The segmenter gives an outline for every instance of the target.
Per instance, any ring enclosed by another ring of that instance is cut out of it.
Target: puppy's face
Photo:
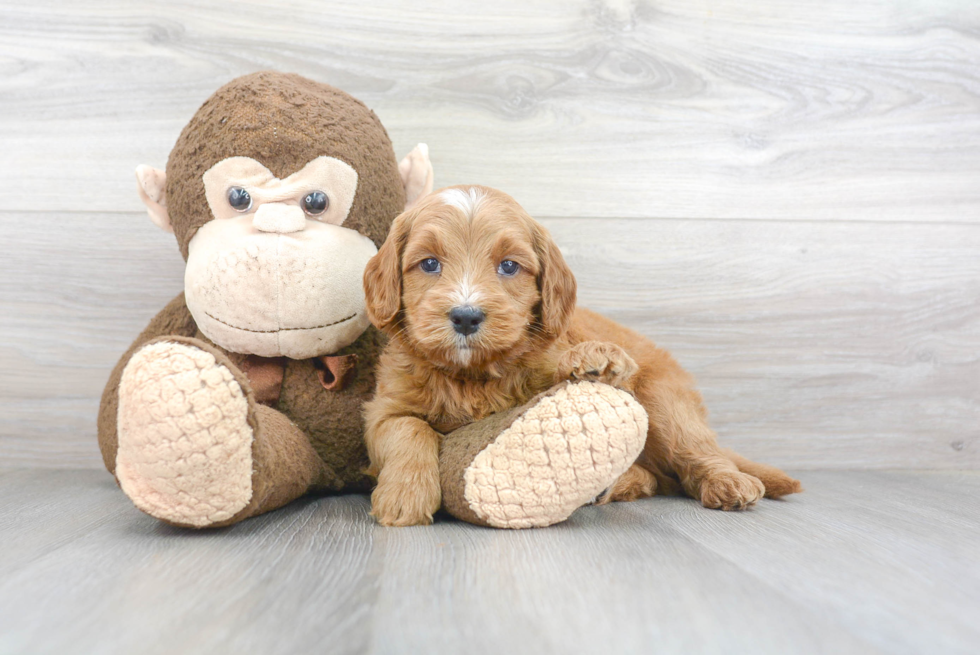
[[[452,368],[483,368],[493,362],[515,358],[564,332],[575,302],[575,280],[549,235],[508,195],[490,188],[466,186],[450,188],[433,194],[396,220],[388,240],[368,266],[364,279],[369,314],[376,326],[409,343],[420,354],[439,365]]]

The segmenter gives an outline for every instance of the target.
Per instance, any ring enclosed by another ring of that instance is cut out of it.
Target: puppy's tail
[[[777,499],[787,495],[804,491],[799,481],[789,476],[779,469],[765,464],[754,462],[726,448],[722,453],[734,463],[741,472],[749,474],[758,478],[762,481],[765,487],[765,497]]]

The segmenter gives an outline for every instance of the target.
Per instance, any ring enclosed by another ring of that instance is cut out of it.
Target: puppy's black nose
[[[485,318],[485,313],[478,308],[470,306],[463,306],[453,308],[448,315],[456,332],[463,335],[469,335],[476,332]]]

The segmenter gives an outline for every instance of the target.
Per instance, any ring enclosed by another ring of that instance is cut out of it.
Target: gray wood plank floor
[[[0,653],[363,653],[635,653],[969,653],[980,643],[980,474],[968,472],[808,472],[800,474],[808,491],[783,502],[767,501],[748,513],[730,514],[705,510],[689,499],[655,498],[629,504],[584,508],[562,525],[534,531],[496,531],[443,520],[428,528],[384,529],[371,522],[365,496],[311,498],[223,531],[191,532],[168,527],[136,511],[104,471],[0,471]]]

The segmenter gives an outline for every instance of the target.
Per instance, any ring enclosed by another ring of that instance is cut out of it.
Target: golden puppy
[[[368,265],[364,277],[368,316],[391,339],[378,365],[376,397],[365,406],[367,447],[378,484],[372,495],[372,513],[382,525],[428,524],[441,502],[438,462],[441,435],[491,414],[521,405],[562,379],[589,379],[631,391],[649,413],[649,431],[643,455],[603,496],[600,502],[637,499],[659,493],[686,492],[707,507],[730,510],[747,508],[764,496],[777,497],[801,490],[798,482],[775,468],[757,464],[719,447],[691,377],[664,351],[639,334],[586,309],[575,307],[576,281],[549,234],[506,194],[486,187],[460,186],[433,193],[395,220],[387,241]]]

